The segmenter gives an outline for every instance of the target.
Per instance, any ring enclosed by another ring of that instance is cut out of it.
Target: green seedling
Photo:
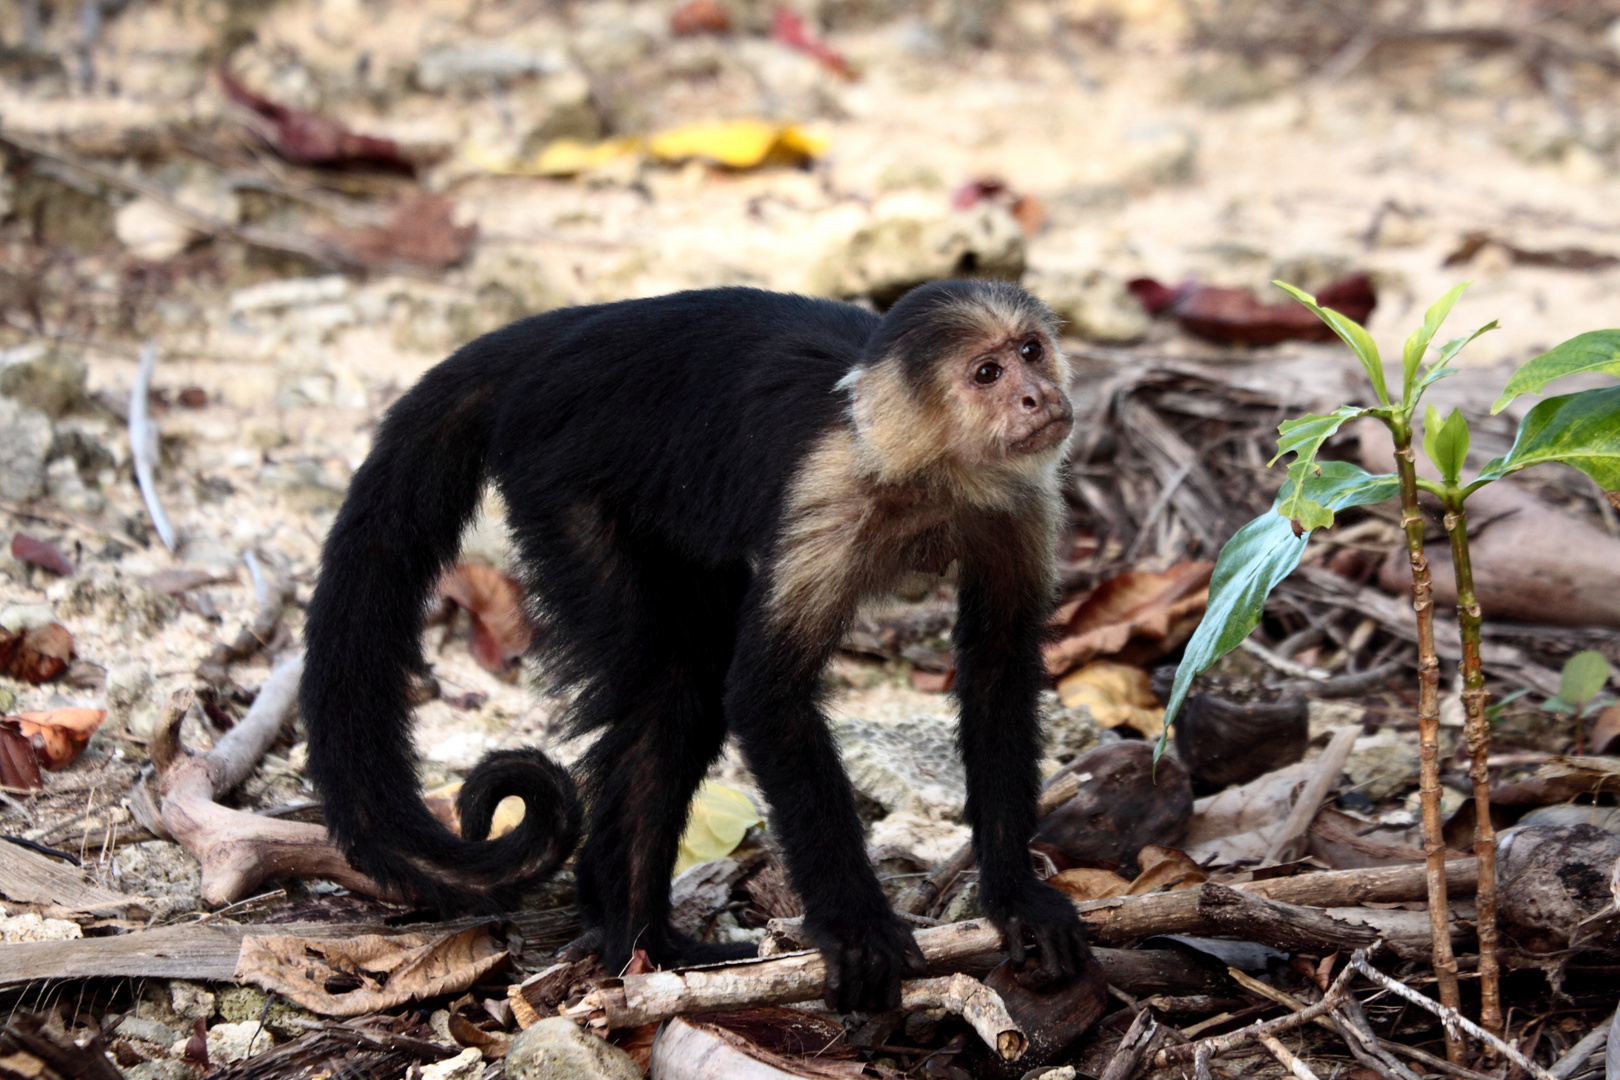
[[[1583,753],[1585,738],[1584,721],[1615,700],[1613,696],[1603,692],[1612,674],[1611,664],[1603,654],[1594,650],[1587,650],[1572,656],[1562,668],[1558,695],[1546,700],[1541,707],[1545,711],[1566,716],[1576,723],[1576,753]]]
[[[1585,471],[1620,507],[1620,385],[1546,398],[1525,414],[1511,448],[1470,479],[1464,477],[1471,440],[1466,418],[1456,409],[1444,417],[1431,405],[1418,412],[1425,391],[1457,370],[1448,365],[1466,345],[1498,325],[1493,320],[1467,335],[1435,345],[1436,335],[1468,283],[1459,284],[1431,306],[1403,348],[1398,397],[1391,397],[1389,377],[1374,341],[1362,326],[1291,285],[1275,282],[1329,325],[1359,359],[1377,404],[1343,406],[1325,415],[1307,415],[1280,424],[1277,459],[1294,455],[1272,511],[1243,526],[1222,549],[1211,580],[1207,614],[1185,648],[1166,709],[1166,735],[1196,676],[1245,639],[1259,624],[1268,594],[1298,565],[1312,531],[1331,526],[1338,511],[1398,497],[1411,565],[1419,657],[1421,787],[1434,963],[1442,1003],[1456,1009],[1460,1004],[1456,962],[1450,947],[1438,772],[1439,664],[1434,644],[1433,599],[1417,494],[1427,492],[1443,506],[1457,589],[1465,714],[1477,811],[1474,847],[1481,866],[1477,898],[1482,1024],[1491,1031],[1502,1030],[1495,924],[1495,838],[1488,816],[1490,719],[1480,658],[1480,608],[1475,595],[1467,536],[1466,499],[1487,484],[1535,464],[1562,463]],[[1620,374],[1620,329],[1582,334],[1529,361],[1510,377],[1492,411],[1499,411],[1521,394],[1539,392],[1556,378],[1578,373]],[[1375,476],[1349,463],[1316,460],[1322,446],[1350,420],[1373,417],[1389,429],[1396,451],[1396,473]],[[1418,476],[1413,435],[1422,426],[1420,445],[1441,479]],[[1448,1057],[1462,1059],[1460,1035],[1448,1031]]]

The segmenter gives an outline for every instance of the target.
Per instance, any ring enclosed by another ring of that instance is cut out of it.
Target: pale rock
[[[837,719],[833,725],[851,782],[858,793],[879,804],[888,814],[907,810],[923,817],[960,821],[966,798],[966,776],[955,747],[955,723],[938,714],[921,714],[884,720],[850,717]]]
[[[806,290],[814,294],[844,298],[868,295],[881,306],[892,303],[910,289],[932,280],[962,277],[983,277],[1018,281],[1026,267],[1026,245],[1021,227],[1004,208],[983,205],[934,220],[911,216],[886,217],[857,230],[840,248],[817,263],[806,276]]]
[[[114,216],[114,234],[132,254],[144,260],[162,262],[172,258],[204,234],[189,217],[154,198],[143,195],[120,207]],[[225,225],[234,225],[240,217],[240,201],[232,189],[199,172],[172,194],[173,203],[206,219]]]
[[[46,467],[46,483],[48,495],[62,508],[79,515],[96,517],[106,508],[106,498],[100,491],[85,485],[76,464],[71,458],[63,457],[50,462]]]
[[[279,995],[272,999],[263,991],[254,986],[231,986],[221,989],[216,996],[216,1012],[222,1020],[235,1023],[259,1023],[261,1019],[269,1031],[284,1038],[296,1038],[307,1030],[299,1021],[312,1019],[314,1015]]]
[[[31,942],[72,940],[82,938],[82,931],[77,923],[67,920],[44,918],[36,913],[25,913],[17,915],[7,915],[4,908],[0,908],[0,941],[7,944]]]
[[[454,1057],[437,1062],[421,1066],[417,1074],[419,1080],[474,1080],[481,1075],[483,1063],[482,1051],[475,1047],[467,1047]]]
[[[947,858],[961,846],[971,840],[971,830],[968,826],[954,822],[949,819],[908,810],[901,810],[889,814],[871,824],[866,843],[872,847],[894,846],[911,852],[931,863],[938,863]]]
[[[1126,131],[1120,148],[1121,176],[1128,186],[1139,189],[1190,182],[1197,174],[1199,141],[1196,130],[1178,124],[1161,122],[1139,124]]]
[[[599,1037],[583,1030],[571,1020],[561,1017],[548,1017],[521,1031],[514,1039],[504,1060],[504,1069],[507,1080],[642,1080],[643,1070],[628,1053]]]
[[[941,921],[948,923],[966,921],[982,917],[984,913],[980,899],[980,889],[977,881],[970,881],[957,891],[943,911]]]
[[[142,1062],[128,1068],[120,1067],[124,1080],[196,1080],[201,1075],[200,1070],[186,1062],[170,1058]]]
[[[160,593],[137,580],[109,567],[87,566],[71,578],[56,582],[47,591],[47,596],[57,603],[57,610],[63,617],[93,614],[107,622],[121,626],[126,632],[145,637],[155,634],[177,611],[178,603],[175,597]]]
[[[45,488],[45,460],[54,439],[50,421],[44,414],[9,397],[0,396],[0,499],[15,502],[26,502],[43,495]]]
[[[179,1038],[179,1034],[167,1025],[148,1018],[126,1014],[119,1024],[117,1031],[119,1037],[138,1040],[167,1048]]]
[[[10,349],[0,350],[0,394],[14,399],[55,419],[79,403],[86,391],[87,369],[83,358],[61,344],[33,341]]]
[[[13,604],[0,609],[0,628],[13,633],[48,625],[57,621],[53,607],[48,604]]]
[[[1087,270],[1050,270],[1032,271],[1024,286],[1038,296],[1065,322],[1064,332],[1089,341],[1126,345],[1146,338],[1152,321],[1120,276],[1099,267]]]
[[[169,985],[170,998],[169,1005],[174,1016],[182,1020],[191,1021],[198,1019],[208,1020],[213,1014],[215,1005],[215,995],[200,984],[184,980],[172,980]]]
[[[270,1031],[255,1021],[219,1023],[208,1029],[206,1039],[208,1058],[211,1066],[237,1062],[273,1049],[276,1044]]]
[[[1064,763],[1100,745],[1102,729],[1088,708],[1083,705],[1066,706],[1061,703],[1054,692],[1047,691],[1042,694],[1048,755]]]
[[[112,878],[114,885],[123,892],[152,899],[151,907],[156,917],[163,918],[196,910],[201,906],[198,896],[201,884],[200,868],[194,858],[178,843],[154,840],[125,846],[113,859]],[[207,1011],[201,1014],[205,1017],[213,1013],[214,997],[211,993],[207,995]],[[191,1015],[181,1008],[178,995],[174,1007],[176,1013],[184,1016]]]
[[[413,79],[420,89],[436,94],[449,90],[487,90],[518,79],[549,75],[564,71],[568,66],[566,54],[561,48],[537,50],[498,41],[484,41],[431,49],[417,63]]]
[[[264,487],[279,492],[292,508],[306,512],[337,509],[342,503],[346,485],[331,476],[321,462],[313,459],[294,459],[266,465],[261,470],[259,478]]]
[[[227,308],[234,316],[260,312],[270,312],[313,305],[340,302],[349,299],[351,288],[349,281],[341,275],[274,280],[236,291],[228,299]]]
[[[134,734],[136,713],[141,713],[147,735],[155,725],[156,710],[151,699],[153,679],[149,665],[129,660],[127,656],[121,660],[115,660],[108,668],[105,702],[109,720],[116,724],[122,724]]]
[[[1400,794],[1418,781],[1420,767],[1419,750],[1415,739],[1390,729],[1383,729],[1376,735],[1357,738],[1344,769],[1354,787],[1375,803]]]
[[[1309,699],[1307,705],[1307,716],[1309,739],[1313,745],[1329,740],[1338,728],[1348,726],[1360,727],[1367,708],[1363,705],[1348,701]]]

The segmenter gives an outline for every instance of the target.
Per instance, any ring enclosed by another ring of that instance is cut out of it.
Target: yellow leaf
[[[819,156],[825,149],[825,141],[809,135],[797,127],[779,125],[757,119],[741,119],[732,121],[706,122],[682,126],[654,135],[647,146],[653,157],[666,162],[697,158],[732,168],[747,168],[780,161],[796,163]]]
[[[1071,707],[1085,706],[1102,727],[1130,726],[1149,738],[1156,738],[1163,730],[1163,710],[1152,693],[1148,673],[1134,666],[1106,660],[1095,660],[1065,677],[1058,684],[1058,694],[1064,705]]]
[[[737,789],[710,781],[705,781],[694,796],[686,829],[681,840],[678,858],[673,872],[677,875],[698,864],[726,857],[738,847],[749,828],[763,824],[763,820],[747,795]]]
[[[547,145],[534,160],[531,167],[535,174],[545,176],[569,176],[590,171],[642,151],[643,140],[636,136],[626,136],[592,143],[570,138],[557,139]]]

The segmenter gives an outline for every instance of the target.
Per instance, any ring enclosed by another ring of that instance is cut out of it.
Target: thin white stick
[[[1300,1059],[1289,1051],[1274,1035],[1262,1034],[1257,1038],[1287,1070],[1300,1080],[1321,1080],[1318,1076]]]
[[[1338,779],[1360,732],[1358,727],[1349,726],[1339,728],[1317,762],[1315,770],[1301,790],[1283,827],[1272,840],[1269,848],[1260,865],[1264,867],[1274,865],[1285,848],[1307,832],[1324,799]]]
[[[157,358],[156,348],[148,342],[140,351],[138,367],[130,397],[128,427],[132,459],[139,489],[154,526],[166,548],[172,553],[175,548],[174,529],[158,500],[153,475],[154,464],[159,454],[157,431],[148,414],[148,393]]]
[[[1399,996],[1439,1017],[1446,1028],[1454,1031],[1458,1029],[1493,1047],[1510,1061],[1538,1080],[1558,1080],[1552,1073],[1528,1059],[1513,1046],[1470,1021],[1459,1013],[1380,972],[1359,953],[1351,957],[1349,964],[1367,978]]]

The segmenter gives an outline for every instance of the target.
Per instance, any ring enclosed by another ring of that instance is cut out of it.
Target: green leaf
[[[1470,436],[1466,421],[1458,409],[1454,409],[1442,424],[1438,411],[1430,404],[1425,411],[1423,447],[1426,455],[1440,472],[1449,487],[1457,484],[1470,445]]]
[[[1602,652],[1587,650],[1574,655],[1564,665],[1561,672],[1558,698],[1575,707],[1570,711],[1577,711],[1582,708],[1602,691],[1612,673],[1609,662]]]
[[[1313,312],[1340,336],[1358,357],[1382,405],[1388,406],[1390,402],[1383,365],[1374,341],[1362,326],[1341,313],[1318,305],[1314,297],[1293,286],[1275,279],[1273,284],[1283,289]]]
[[[1403,402],[1411,402],[1419,367],[1432,339],[1462,293],[1472,282],[1463,282],[1452,289],[1432,305],[1427,311],[1422,325],[1413,331],[1405,343],[1403,358]]]
[[[1573,715],[1577,711],[1574,705],[1558,697],[1552,697],[1545,700],[1540,707],[1542,711],[1556,713]]]
[[[1620,491],[1620,386],[1548,398],[1535,405],[1521,422],[1514,443],[1507,454],[1488,463],[1482,473],[1467,487],[1468,492],[1520,469],[1549,462],[1560,462],[1587,472],[1606,492]]]
[[[1278,452],[1267,465],[1273,465],[1284,455],[1291,452],[1296,454],[1296,460],[1289,466],[1288,475],[1292,483],[1289,496],[1278,501],[1276,512],[1294,522],[1303,530],[1331,526],[1333,513],[1306,495],[1309,485],[1300,482],[1306,477],[1315,473],[1315,458],[1324,442],[1334,434],[1349,420],[1366,414],[1368,410],[1352,406],[1343,406],[1331,415],[1310,415],[1285,421],[1279,427]]]
[[[1464,347],[1485,333],[1498,328],[1499,324],[1497,320],[1493,320],[1477,329],[1471,334],[1464,337],[1451,339],[1441,348],[1438,356],[1434,362],[1434,367],[1440,367],[1452,360]]]
[[[1507,705],[1529,693],[1530,689],[1526,687],[1521,687],[1498,699],[1484,710],[1487,721],[1494,723],[1499,716],[1505,709]]]
[[[1599,330],[1581,334],[1532,359],[1513,373],[1505,385],[1502,394],[1492,406],[1492,414],[1499,413],[1508,403],[1521,394],[1539,392],[1548,382],[1566,375],[1582,372],[1600,372],[1620,376],[1620,330]]]
[[[1459,369],[1440,366],[1438,363],[1426,371],[1416,385],[1415,393],[1420,398],[1429,386],[1443,378],[1456,373]]]
[[[1260,622],[1267,595],[1299,565],[1309,534],[1296,536],[1290,522],[1276,513],[1265,513],[1244,526],[1223,546],[1212,574],[1206,613],[1186,646],[1165,711],[1166,735],[1160,739],[1159,753],[1167,743],[1169,725],[1186,696],[1193,679],[1242,642]],[[1383,501],[1399,494],[1399,480],[1395,474],[1374,475],[1346,462],[1327,461],[1317,464],[1315,473],[1304,480],[1305,496],[1332,511]],[[1278,503],[1289,497],[1296,482],[1290,479],[1279,493]]]

